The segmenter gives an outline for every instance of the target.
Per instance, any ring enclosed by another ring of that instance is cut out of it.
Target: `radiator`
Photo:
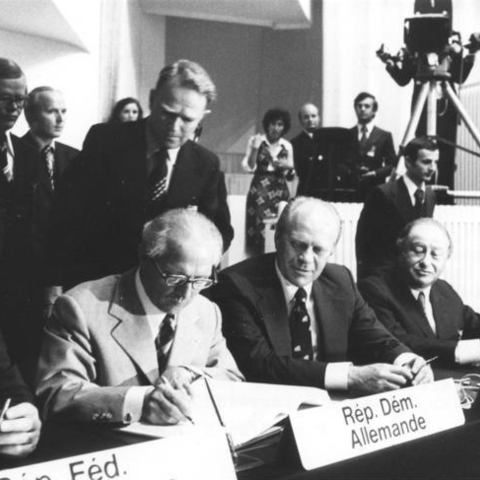
[[[437,206],[435,210],[435,218],[446,226],[451,236],[453,244],[453,252],[442,277],[452,285],[466,303],[480,313],[480,206],[472,205],[457,206]],[[347,266],[356,278],[355,236],[357,221],[363,205],[359,204],[339,203],[335,205],[342,221],[342,233],[335,252],[330,261]],[[273,241],[274,229],[270,227],[266,230],[266,251],[274,251]]]

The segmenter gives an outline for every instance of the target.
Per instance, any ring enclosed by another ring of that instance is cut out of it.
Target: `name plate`
[[[190,480],[194,478],[204,478],[220,480],[236,480],[235,471],[225,435],[221,430],[215,431],[210,430],[208,434],[192,434],[140,443],[128,446],[96,452],[4,471],[0,471],[0,480],[108,480],[112,479],[125,480]]]
[[[296,412],[290,415],[290,420],[301,463],[306,470],[316,468],[426,436],[461,425],[466,422],[453,380],[447,379],[432,383],[340,402]]]

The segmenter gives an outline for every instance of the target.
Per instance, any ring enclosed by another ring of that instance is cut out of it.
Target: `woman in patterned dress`
[[[258,254],[264,252],[264,219],[277,216],[277,203],[289,200],[289,191],[285,177],[293,176],[293,150],[290,142],[282,137],[290,130],[290,114],[285,110],[278,108],[274,108],[267,111],[262,122],[264,134],[259,133],[252,136],[249,141],[246,154],[242,162],[243,170],[255,173],[247,196],[246,215],[246,241],[247,251],[251,254]]]

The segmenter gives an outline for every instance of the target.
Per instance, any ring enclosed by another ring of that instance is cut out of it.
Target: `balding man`
[[[224,332],[229,348],[248,381],[303,385],[370,393],[400,388],[412,380],[414,385],[432,380],[432,372],[421,357],[413,354],[382,326],[359,293],[350,272],[343,266],[327,264],[340,235],[340,220],[333,206],[318,199],[298,197],[283,210],[278,223],[275,238],[276,252],[244,261],[221,272],[220,279],[211,296],[219,305],[224,318]]]
[[[128,422],[141,420],[152,423],[176,423],[190,417],[191,402],[187,386],[202,375],[224,380],[243,380],[221,334],[221,315],[217,306],[198,293],[215,282],[215,269],[222,255],[222,238],[213,223],[201,214],[187,209],[173,209],[147,223],[142,236],[139,267],[125,273],[82,284],[59,297],[46,327],[40,361],[37,393],[43,408],[43,416],[49,419],[91,422]]]
[[[312,178],[312,174],[319,168],[316,164],[319,158],[318,141],[314,133],[319,129],[320,119],[318,108],[313,103],[306,103],[300,109],[298,113],[299,121],[303,129],[300,133],[291,140],[293,149],[295,170],[299,178],[297,190],[297,195],[310,195],[316,180]]]
[[[423,218],[409,223],[402,232],[397,243],[399,255],[396,265],[380,270],[374,275],[359,282],[359,289],[375,311],[380,321],[398,338],[418,354],[427,357],[439,356],[438,364],[454,364],[480,363],[480,315],[464,304],[457,292],[445,281],[440,279],[452,250],[451,238],[445,227],[437,221],[429,218]]]

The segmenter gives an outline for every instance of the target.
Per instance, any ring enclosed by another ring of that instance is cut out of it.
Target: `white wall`
[[[50,85],[62,91],[66,98],[68,110],[67,119],[62,141],[80,148],[87,131],[92,124],[105,120],[115,100],[127,96],[138,97],[148,114],[148,92],[155,82],[159,71],[164,66],[165,50],[165,21],[163,17],[144,15],[136,0],[85,0],[79,1],[55,0],[55,4],[64,20],[83,42],[81,46],[55,40],[0,29],[1,56],[15,60],[26,73],[29,89],[42,85]],[[20,136],[27,131],[28,127],[22,115],[12,131]],[[11,0],[8,8],[21,10],[24,6],[21,2]],[[48,22],[48,18],[38,18],[38,22]]]

